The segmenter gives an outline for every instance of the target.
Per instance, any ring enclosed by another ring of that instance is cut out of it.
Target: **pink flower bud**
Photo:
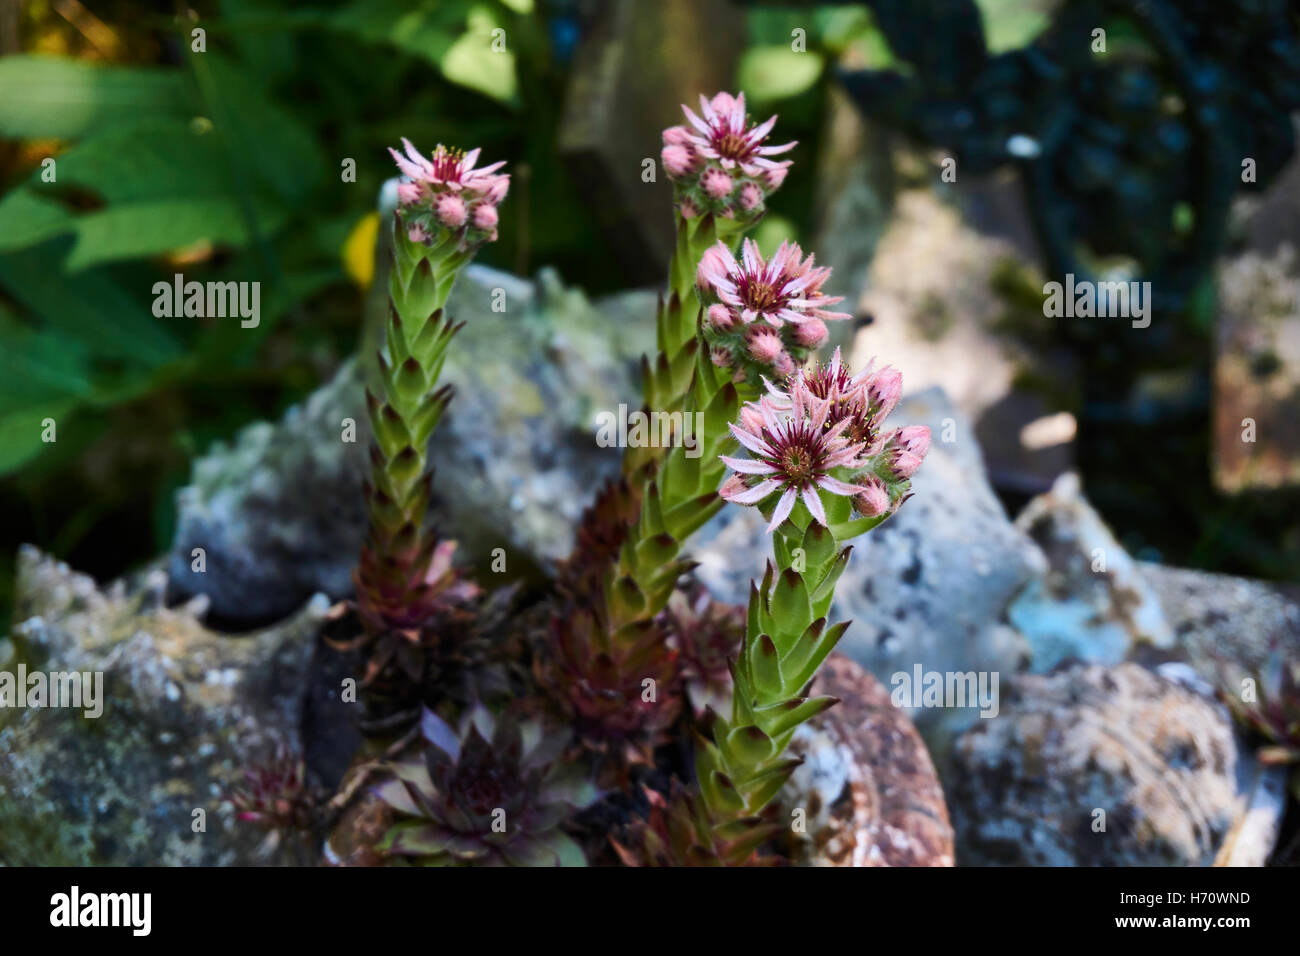
[[[739,201],[742,209],[746,211],[751,211],[761,204],[763,200],[763,192],[753,181],[744,183],[741,189]]]
[[[719,303],[710,306],[706,314],[712,327],[720,331],[726,331],[732,328],[736,322],[736,318],[728,307]]]
[[[766,170],[764,177],[768,192],[774,191],[780,188],[786,178],[789,164],[787,164],[774,168]]]
[[[465,202],[459,195],[452,193],[442,193],[435,197],[433,209],[436,217],[440,223],[448,228],[457,229],[463,226],[467,219],[467,208]]]
[[[797,343],[806,348],[817,348],[825,342],[828,336],[828,330],[824,322],[814,317],[797,324],[794,332]]]
[[[498,213],[496,207],[484,202],[475,207],[472,220],[475,228],[484,231],[491,231],[498,225]]]
[[[898,443],[908,452],[919,457],[924,457],[930,447],[931,435],[930,429],[926,426],[912,425],[899,429],[897,436]]]
[[[890,499],[888,491],[883,482],[878,478],[873,476],[858,483],[865,489],[853,497],[853,503],[857,511],[865,517],[875,517],[887,512],[890,507]]]
[[[754,404],[747,404],[741,407],[740,414],[741,423],[747,431],[756,434],[761,434],[764,427],[764,418],[758,406]]]
[[[689,147],[692,141],[691,132],[681,125],[676,125],[664,129],[662,136],[663,143],[666,145],[672,145]]]
[[[874,373],[864,385],[874,414],[879,418],[884,418],[897,404],[901,396],[902,388],[902,376],[897,370],[887,366]]]
[[[732,362],[732,358],[730,352],[725,348],[719,346],[710,350],[710,358],[713,364],[720,368],[726,368],[731,366]]]
[[[419,203],[421,199],[421,187],[419,183],[413,182],[399,182],[397,189],[397,195],[399,203],[403,205],[411,205]]]
[[[661,159],[664,169],[671,178],[678,179],[683,177],[690,173],[694,164],[694,155],[688,147],[681,145],[671,144],[665,146],[661,152]]]
[[[795,363],[788,353],[783,348],[772,362],[774,370],[781,376],[788,376],[793,375],[796,370]]]
[[[742,476],[738,474],[733,474],[725,481],[719,490],[719,493],[722,498],[729,500],[747,491],[748,487],[745,482]]]
[[[510,176],[506,174],[497,174],[492,176],[491,181],[484,191],[484,199],[493,206],[499,205],[506,198],[510,182]]]
[[[411,226],[408,231],[408,238],[413,242],[424,242],[429,236],[428,232],[418,223]]]
[[[721,169],[717,168],[708,168],[701,179],[701,184],[706,193],[713,199],[723,199],[731,193],[734,186],[734,182],[730,175]]]
[[[779,356],[785,354],[781,340],[775,332],[767,330],[760,330],[749,338],[748,347],[750,355],[757,361],[764,364],[773,364]]]
[[[693,219],[699,216],[700,211],[693,201],[688,197],[683,197],[678,205],[678,209],[683,219]]]

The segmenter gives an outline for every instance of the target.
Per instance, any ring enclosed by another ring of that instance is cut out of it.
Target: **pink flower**
[[[829,267],[815,268],[812,255],[801,262],[802,252],[797,244],[783,242],[771,259],[765,261],[753,240],[746,239],[739,262],[721,241],[704,254],[697,275],[697,283],[707,288],[746,325],[761,320],[777,328],[788,322],[796,324],[811,318],[838,320],[849,318],[847,313],[828,311],[826,307],[842,301],[842,297],[828,297],[817,291],[830,273]]]
[[[701,156],[719,161],[723,169],[739,168],[746,176],[757,176],[763,171],[787,166],[789,161],[779,162],[767,157],[790,151],[797,143],[792,142],[777,146],[763,145],[778,119],[775,115],[763,123],[752,127],[747,125],[744,97],[743,93],[733,98],[729,93],[719,93],[711,101],[700,96],[701,115],[697,115],[686,106],[682,107],[688,121],[696,132],[690,137],[690,144]]]
[[[683,197],[678,205],[678,209],[682,218],[687,220],[695,218],[700,215],[700,211],[696,205],[691,201],[689,197]]]
[[[775,116],[761,124],[751,126],[746,116],[744,96],[721,92],[710,98],[700,96],[700,114],[682,106],[689,126],[670,126],[664,130],[661,157],[665,171],[673,182],[679,210],[684,218],[688,208],[698,215],[708,214],[750,225],[762,214],[765,198],[781,184],[790,161],[770,158],[792,149],[795,144],[767,145],[767,140],[776,120]]]
[[[407,139],[402,138],[403,152],[389,150],[407,181],[398,184],[399,215],[411,241],[431,244],[441,241],[449,234],[458,236],[461,250],[472,250],[484,242],[495,240],[498,215],[496,208],[508,193],[510,176],[497,172],[504,164],[500,162],[481,168],[474,168],[480,153],[478,148],[466,153],[439,145],[428,158],[420,154]]]
[[[389,149],[400,170],[414,182],[445,187],[453,192],[468,188],[477,190],[490,184],[496,170],[505,165],[503,161],[478,169],[473,169],[481,150],[476,148],[468,153],[438,145],[432,155],[427,159],[416,150],[407,138],[402,138],[405,156],[393,149]]]
[[[722,456],[722,461],[735,472],[719,491],[728,502],[755,506],[774,494],[780,494],[766,530],[773,532],[790,515],[796,500],[802,500],[815,521],[826,526],[827,520],[819,492],[851,496],[866,489],[844,481],[831,474],[836,469],[853,468],[865,449],[845,436],[846,423],[831,425],[828,419],[831,403],[813,398],[806,389],[796,388],[786,397],[788,408],[766,396],[748,406],[739,423],[730,425],[731,433],[751,455],[745,459]]]

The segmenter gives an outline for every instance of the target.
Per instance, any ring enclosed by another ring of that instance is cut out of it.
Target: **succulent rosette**
[[[914,425],[882,433],[881,423],[897,404],[901,391],[901,376],[890,366],[850,375],[837,349],[830,363],[792,374],[787,391],[767,382],[767,394],[742,408],[739,421],[729,426],[734,437],[749,453],[749,458],[723,457],[723,462],[734,471],[719,492],[730,503],[762,506],[772,532],[800,505],[816,523],[827,526],[826,494],[850,498],[854,509],[863,518],[880,518],[894,512],[908,496],[911,478],[929,449],[929,428]]]
[[[736,380],[754,382],[767,373],[783,379],[789,376],[829,337],[826,322],[847,319],[849,314],[831,309],[844,297],[827,295],[821,291],[832,270],[816,266],[812,254],[805,258],[799,245],[784,241],[770,259],[763,258],[755,242],[745,239],[739,259],[720,241],[705,252],[697,271],[697,290],[705,307],[704,332],[713,364],[734,370]]]
[[[392,827],[377,848],[390,856],[429,866],[585,866],[582,848],[559,827],[577,811],[593,804],[600,794],[578,765],[559,762],[569,742],[569,732],[548,733],[538,722],[521,722],[510,714],[494,715],[480,704],[466,708],[456,729],[429,710],[423,712],[420,724],[422,749],[418,757],[392,765],[393,777],[377,788],[376,795],[402,818]]]
[[[226,799],[235,809],[238,820],[254,823],[270,830],[308,830],[314,825],[319,799],[307,782],[304,762],[301,756],[281,746],[272,759],[245,770],[243,784],[232,789]]]
[[[497,240],[498,207],[509,191],[509,175],[498,173],[504,162],[498,162],[482,168],[475,168],[480,152],[477,148],[466,153],[439,144],[428,158],[417,151],[408,139],[402,138],[404,152],[389,150],[405,179],[398,187],[398,212],[400,224],[411,242],[470,254],[484,243]]]
[[[687,125],[672,126],[663,131],[662,165],[674,184],[678,210],[688,220],[706,214],[736,222],[742,226],[753,225],[763,214],[767,197],[782,185],[791,161],[771,159],[794,148],[795,142],[769,146],[766,142],[778,118],[774,115],[761,124],[751,124],[747,116],[744,95],[720,92],[710,99],[701,94],[699,115],[683,104]]]

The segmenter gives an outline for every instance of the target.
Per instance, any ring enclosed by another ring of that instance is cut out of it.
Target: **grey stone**
[[[1129,661],[1114,667],[1078,664],[1047,675],[1019,675],[1006,685],[999,717],[978,721],[956,741],[946,779],[948,802],[957,836],[957,859],[961,865],[1100,865],[1131,866],[1232,864],[1262,866],[1276,837],[1281,811],[1274,774],[1263,773],[1248,752],[1240,749],[1226,709]]]
[[[1071,473],[1058,478],[1050,492],[1031,501],[1017,518],[1014,525],[1038,543],[1049,560],[1048,574],[1031,582],[1007,610],[1010,623],[1029,640],[1032,650],[1032,670],[1047,672],[1064,661],[1115,664],[1126,658],[1136,642],[1145,641],[1162,648],[1173,647],[1174,637],[1157,598],[1136,565],[1084,497],[1078,476]]]
[[[22,662],[29,672],[100,672],[103,676],[103,713],[97,717],[84,717],[84,709],[46,706],[0,709],[0,863],[15,865],[230,865],[303,863],[305,847],[289,838],[268,837],[253,825],[238,822],[224,796],[246,768],[271,758],[279,747],[301,753],[298,725],[316,633],[328,605],[320,599],[275,627],[235,639],[210,631],[200,621],[203,599],[173,610],[162,605],[165,576],[156,570],[138,588],[117,584],[104,592],[89,578],[26,546],[19,554],[12,643],[16,658],[0,666],[12,674]],[[194,832],[200,818],[207,829]]]

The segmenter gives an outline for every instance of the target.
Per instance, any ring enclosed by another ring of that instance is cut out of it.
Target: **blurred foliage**
[[[426,149],[437,142],[482,146],[486,159],[509,159],[516,175],[510,215],[547,220],[548,229],[524,229],[508,219],[500,242],[481,257],[487,264],[527,272],[538,262],[555,263],[572,281],[615,287],[620,279],[553,150],[566,67],[554,57],[547,23],[531,0],[361,0],[345,3],[245,0],[197,3],[181,17],[163,3],[100,2],[92,12],[74,0],[38,0],[23,5],[18,29],[24,51],[0,57],[0,521],[0,617],[5,613],[17,543],[30,540],[98,576],[119,574],[170,544],[174,490],[188,479],[190,458],[251,419],[275,415],[315,387],[354,346],[379,223],[373,211],[380,184],[396,173],[384,148],[405,135]],[[151,288],[178,273],[188,280],[261,282],[261,319],[257,328],[242,328],[237,318],[156,318]],[[41,421],[55,420],[57,441],[43,442]]]

